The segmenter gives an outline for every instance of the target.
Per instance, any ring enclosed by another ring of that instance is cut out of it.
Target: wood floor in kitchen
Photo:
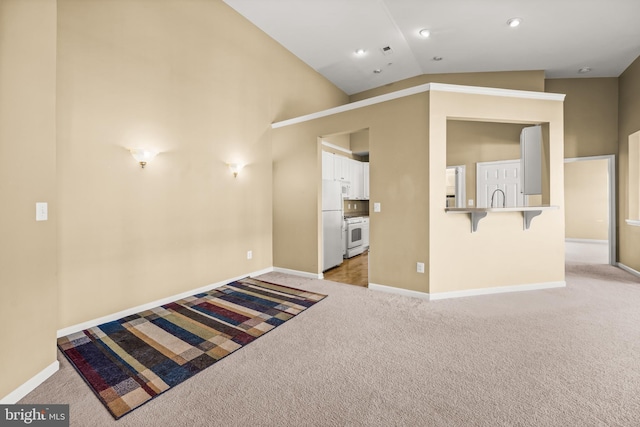
[[[332,281],[366,287],[368,286],[368,250],[362,254],[345,260],[344,260],[342,264],[339,266],[324,272],[324,279]]]

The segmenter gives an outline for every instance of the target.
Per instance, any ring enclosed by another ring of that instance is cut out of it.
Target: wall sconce
[[[134,157],[136,161],[140,163],[141,167],[144,168],[146,164],[154,158],[158,153],[157,151],[148,150],[136,148],[137,149],[131,149],[129,150],[132,156]]]
[[[238,174],[243,168],[245,166],[237,163],[228,164],[229,168],[233,174],[234,178],[237,177]]]

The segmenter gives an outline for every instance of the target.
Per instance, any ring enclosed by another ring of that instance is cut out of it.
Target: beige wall
[[[565,163],[565,220],[566,226],[565,237],[575,239],[608,240],[608,222],[609,208],[608,199],[609,186],[608,179],[608,160],[604,159],[597,160],[587,160]]]
[[[563,107],[561,101],[533,100],[431,91],[429,144],[429,179],[431,183],[429,206],[429,243],[430,247],[429,292],[434,293],[511,285],[532,284],[564,281],[564,187],[555,183],[563,183]],[[467,214],[445,213],[445,169],[447,158],[446,147],[448,118],[469,119],[510,123],[548,123],[548,174],[551,184],[547,196],[550,204],[559,207],[555,210],[545,211],[533,220],[529,230],[523,230],[523,220],[521,212],[490,213],[480,222],[477,233],[470,233],[470,220]]]
[[[56,191],[55,101],[56,3],[49,0],[0,0],[0,206],[0,331],[0,399],[56,361],[57,286],[56,269],[56,225],[60,214]],[[48,202],[50,220],[39,222],[35,221],[35,202]]]
[[[425,83],[432,82],[493,87],[567,94],[564,105],[564,131],[565,157],[581,157],[614,154],[618,152],[618,78],[544,79],[544,73],[537,71],[520,72],[472,73],[423,75],[352,95],[350,101],[355,101]],[[475,192],[475,161],[506,160],[520,158],[519,146],[510,142],[519,140],[519,130],[523,125],[469,122],[465,121],[449,121],[447,153],[447,165],[466,165],[466,181],[467,199],[474,198]],[[483,140],[483,145],[473,143],[479,138]]]
[[[58,149],[60,209],[59,275],[60,279],[59,324],[61,328],[272,266],[272,152],[270,122],[346,103],[346,95],[220,1],[188,0],[176,2],[59,0],[58,5]],[[162,153],[143,170],[136,164],[126,148],[139,146],[159,149]],[[235,180],[225,163],[247,163]],[[253,250],[253,260],[247,260],[246,251]]]
[[[403,80],[351,95],[350,102],[353,102],[364,99],[427,83],[438,83],[462,85],[499,88],[521,90],[537,91],[540,92],[544,91],[544,71],[510,71],[508,72],[489,72],[467,73],[435,74],[426,74]]]
[[[350,141],[351,148],[354,153],[369,153],[369,129],[364,129],[364,130],[357,132],[351,134]]]
[[[618,258],[621,263],[640,272],[640,227],[627,225],[625,221],[628,217],[628,163],[629,159],[628,152],[628,136],[640,130],[640,56],[631,64],[619,78],[619,120],[618,193],[619,201],[618,218],[619,236],[618,241],[619,247]]]
[[[318,249],[321,235],[320,206],[321,149],[317,140],[318,135],[349,133],[365,128],[369,128],[370,176],[370,203],[381,203],[381,213],[371,213],[370,233],[369,282],[428,292],[427,275],[416,273],[416,261],[428,262],[428,201],[429,191],[428,168],[428,97],[425,93],[391,101],[274,130],[274,266],[318,274],[321,270],[321,255]]]
[[[559,209],[545,212],[535,219],[530,230],[522,231],[522,214],[517,212],[493,214],[483,221],[480,232],[471,234],[468,215],[445,214],[445,167],[447,159],[447,119],[454,117],[513,123],[550,123],[549,172],[551,183],[563,182],[562,102],[431,92],[411,96],[280,128],[274,130],[274,260],[275,266],[319,274],[321,262],[319,248],[320,224],[319,213],[320,151],[316,135],[368,127],[370,139],[371,189],[370,203],[381,203],[381,213],[371,212],[369,282],[415,291],[435,293],[507,285],[559,282],[564,281],[564,218],[562,185],[551,186],[547,198]],[[424,262],[427,274],[416,273],[416,262]],[[300,173],[315,167],[316,175]],[[305,225],[311,222],[317,225],[311,232]],[[305,210],[293,208],[305,205]]]
[[[565,157],[580,157],[613,154],[617,153],[618,135],[618,78],[608,78],[544,79],[544,71],[515,71],[510,72],[461,73],[455,74],[428,74],[415,77],[352,95],[349,100],[352,102],[430,82],[526,90],[566,94],[564,111],[565,131]],[[459,134],[457,129],[452,130]]]
[[[565,158],[571,158],[613,154],[617,153],[618,129],[618,78],[576,78],[574,79],[550,79],[545,81],[545,92],[566,94],[564,111],[565,131]]]

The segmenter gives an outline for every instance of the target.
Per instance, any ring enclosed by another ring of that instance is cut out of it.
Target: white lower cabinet
[[[363,217],[362,230],[362,236],[363,246],[365,250],[369,249],[370,246],[369,241],[369,227],[370,221],[369,217]]]

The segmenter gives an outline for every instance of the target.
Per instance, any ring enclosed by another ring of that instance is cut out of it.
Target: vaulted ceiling
[[[640,53],[640,0],[223,0],[229,5],[302,60],[347,93],[352,94],[422,74],[528,70],[544,70],[547,78],[602,77],[617,77]],[[513,18],[521,18],[521,24],[514,28],[506,23]],[[424,29],[429,31],[429,37],[423,37],[419,32]],[[365,50],[361,55],[355,53],[359,49]]]

